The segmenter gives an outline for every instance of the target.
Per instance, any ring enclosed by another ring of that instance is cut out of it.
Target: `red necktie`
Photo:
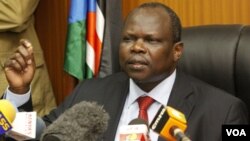
[[[148,117],[147,110],[149,107],[154,101],[154,99],[152,99],[152,98],[148,96],[143,96],[145,97],[139,97],[137,100],[137,101],[139,105],[139,115],[138,117],[146,121],[148,121]]]

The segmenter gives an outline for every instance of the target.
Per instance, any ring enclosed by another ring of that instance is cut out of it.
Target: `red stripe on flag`
[[[99,71],[100,63],[102,48],[102,43],[98,37],[96,32],[95,31],[96,35],[95,33],[96,40],[94,41],[96,41],[95,52],[95,74],[96,76]]]
[[[98,38],[96,30],[96,13],[94,12],[89,12],[87,15],[87,40],[92,47],[93,47],[95,54],[95,69],[93,73],[94,73],[94,77],[95,76],[98,74],[100,63],[101,54],[102,50],[102,43],[100,39]]]

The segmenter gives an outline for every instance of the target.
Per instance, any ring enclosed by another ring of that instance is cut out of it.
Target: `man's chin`
[[[169,76],[166,74],[161,74],[163,75],[154,76],[152,77],[151,75],[151,77],[143,75],[130,75],[128,76],[134,80],[132,81],[135,81],[137,83],[142,83],[140,84],[145,83],[151,83],[160,82],[166,78],[167,77]]]
[[[134,73],[127,73],[128,76],[136,82],[142,82],[147,80],[147,76],[144,74],[140,73],[136,73],[132,72]]]
[[[134,82],[142,84],[145,83],[149,83],[157,81],[157,80],[150,78],[145,77],[141,77],[137,76],[137,77],[134,76],[132,77],[133,76],[129,77],[133,79]]]

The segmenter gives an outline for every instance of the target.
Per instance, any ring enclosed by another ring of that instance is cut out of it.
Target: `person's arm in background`
[[[0,30],[1,32],[8,31],[16,32],[20,32],[26,29],[30,25],[32,21],[32,17],[35,10],[39,2],[39,0],[0,0]]]
[[[33,78],[31,85],[31,91],[32,95],[29,100],[26,104],[19,107],[22,109],[26,109],[33,110],[37,111],[38,115],[41,116],[48,114],[50,110],[56,107],[55,98],[50,80],[40,44],[34,27],[34,17],[33,15],[38,5],[39,0],[0,0],[0,62],[1,66],[0,71],[0,98],[5,92],[5,98],[18,99],[23,96],[19,97],[11,94],[6,96],[6,89],[8,85],[5,75],[4,70],[4,65],[5,60],[9,58],[15,51],[19,45],[19,41],[21,38],[28,39],[32,43],[33,47],[33,51],[34,57],[36,61],[36,72]],[[26,94],[30,96],[30,93]]]

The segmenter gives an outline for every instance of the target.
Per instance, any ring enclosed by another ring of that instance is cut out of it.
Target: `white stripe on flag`
[[[103,40],[104,32],[104,26],[105,22],[103,14],[97,2],[96,4],[96,29],[98,37],[102,44]]]
[[[90,45],[88,41],[87,42],[87,47],[86,62],[87,64],[93,73],[94,73],[95,69],[95,52],[92,46]]]

